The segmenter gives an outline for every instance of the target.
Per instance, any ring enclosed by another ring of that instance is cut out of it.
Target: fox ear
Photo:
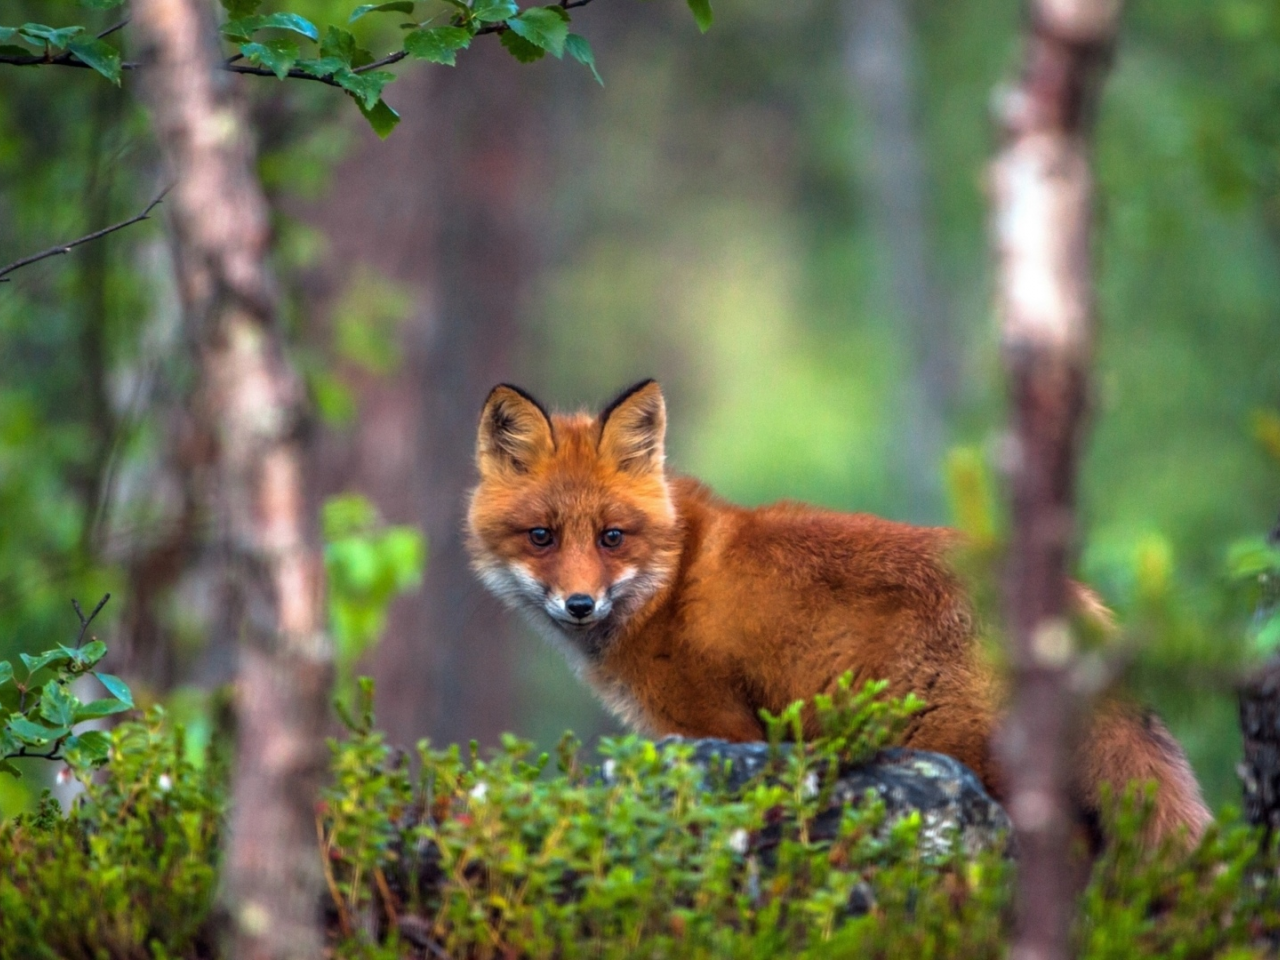
[[[603,410],[599,417],[600,427],[599,451],[604,456],[614,461],[620,469],[633,473],[662,472],[665,456],[664,448],[666,423],[665,401],[657,381],[650,379],[636,384],[624,391]]]
[[[482,477],[497,472],[526,473],[537,460],[554,452],[554,437],[550,417],[540,403],[522,389],[502,383],[490,392],[482,411],[477,440],[477,464]]]

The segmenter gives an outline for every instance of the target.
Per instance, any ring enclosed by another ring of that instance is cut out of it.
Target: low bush
[[[810,705],[823,733],[809,743],[799,740],[801,705],[769,721],[773,748],[768,769],[746,781],[695,762],[689,745],[658,745],[633,736],[601,741],[599,766],[585,764],[578,744],[567,735],[553,758],[510,736],[493,756],[421,743],[412,758],[387,744],[374,725],[367,680],[345,738],[332,744],[332,779],[319,808],[319,838],[329,896],[316,909],[328,922],[330,955],[347,960],[418,958],[1001,957],[1011,929],[1011,863],[1000,843],[980,851],[924,842],[920,815],[891,816],[874,796],[840,808],[835,830],[814,830],[839,774],[894,742],[920,703],[885,700],[882,685],[841,690]],[[19,708],[4,707],[27,746],[57,755],[84,788],[65,815],[47,795],[37,812],[0,823],[0,960],[47,958],[204,958],[217,956],[215,899],[219,838],[225,818],[224,762],[191,762],[182,737],[159,710],[88,739],[91,749],[68,750],[77,713],[63,674],[90,670],[74,647],[28,673]],[[1273,955],[1280,924],[1277,858],[1258,833],[1227,818],[1190,854],[1140,847],[1144,805],[1131,795],[1112,828],[1117,840],[1097,864],[1080,904],[1078,955],[1091,958],[1240,958]],[[53,703],[47,712],[30,706],[37,695]]]

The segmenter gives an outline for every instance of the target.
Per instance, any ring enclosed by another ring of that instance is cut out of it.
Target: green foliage
[[[552,757],[509,735],[494,756],[418,744],[416,770],[374,727],[372,683],[364,678],[346,739],[331,742],[332,781],[320,803],[322,863],[332,901],[328,913],[336,957],[388,960],[417,956],[424,943],[455,957],[890,958],[1002,958],[1009,933],[1012,864],[995,850],[968,856],[957,843],[947,855],[922,845],[922,818],[914,812],[891,821],[875,796],[841,810],[837,830],[818,836],[809,828],[830,797],[827,787],[835,769],[869,759],[898,736],[920,702],[886,700],[882,683],[854,691],[847,676],[832,695],[767,718],[775,760],[767,771],[734,789],[720,771],[693,763],[689,748],[626,737],[602,741],[600,768],[586,767],[568,733]],[[0,958],[203,958],[217,955],[211,917],[226,796],[224,757],[191,758],[182,732],[155,709],[104,736],[109,763],[95,775],[90,765],[71,767],[83,790],[65,817],[47,793],[35,814],[0,823]],[[1110,826],[1117,841],[1097,863],[1076,924],[1077,955],[1088,960],[1254,957],[1280,932],[1280,891],[1274,859],[1257,832],[1229,822],[1213,827],[1197,850],[1146,849],[1141,842],[1152,804],[1131,793]],[[807,715],[819,736],[781,748],[782,739],[797,736]]]
[[[686,747],[660,748],[634,736],[602,741],[600,769],[584,767],[570,734],[552,757],[511,736],[489,760],[455,747],[441,751],[419,743],[417,773],[373,726],[371,685],[364,680],[360,713],[346,741],[332,744],[335,779],[325,798],[324,858],[340,940],[338,957],[387,959],[411,956],[427,940],[449,956],[678,957],[1003,957],[1009,929],[1012,866],[997,854],[928,856],[922,852],[918,814],[890,823],[875,800],[843,810],[835,838],[816,841],[807,828],[828,797],[825,787],[836,766],[864,760],[895,739],[919,703],[884,700],[881,683],[853,692],[847,677],[834,695],[811,705],[820,736],[777,755],[773,768],[736,791],[692,761]],[[1229,822],[1213,828],[1197,851],[1145,850],[1141,841],[1152,806],[1129,795],[1111,827],[1118,840],[1097,865],[1077,922],[1078,955],[1085,958],[1252,957],[1280,928],[1280,887],[1258,832]],[[799,703],[769,721],[771,741],[798,735],[806,709]]]
[[[237,49],[228,64],[242,59],[282,80],[292,77],[320,79],[346,91],[378,136],[386,138],[399,122],[399,114],[382,99],[383,89],[397,77],[394,73],[376,69],[408,57],[454,67],[457,53],[469,47],[472,39],[480,33],[499,33],[504,47],[520,62],[533,62],[548,52],[560,59],[566,50],[603,84],[586,38],[569,34],[570,10],[562,4],[521,8],[512,0],[444,0],[440,4],[422,3],[429,8],[425,19],[400,23],[404,34],[399,48],[380,59],[358,45],[353,34],[335,25],[327,25],[323,33],[313,21],[295,12],[258,13],[262,0],[221,0],[228,17],[219,28],[223,38]],[[62,49],[119,86],[122,64],[119,49],[102,39],[88,36],[83,25],[56,27],[30,22],[17,27],[0,27],[0,57],[29,57],[27,49],[8,43],[20,39],[48,59]],[[344,21],[350,24],[376,13],[393,13],[411,17],[422,0],[392,0],[356,6]],[[701,31],[709,29],[712,18],[710,0],[687,0]],[[316,57],[292,39],[276,36],[280,32],[291,33],[318,46]],[[123,0],[85,0],[84,5],[101,10],[116,6]]]
[[[32,52],[9,42],[14,39],[20,40],[50,60],[56,52],[65,50],[118,86],[120,85],[121,63],[120,53],[116,48],[98,39],[85,35],[85,28],[80,25],[57,28],[38,23],[25,23],[18,28],[0,27],[0,54],[22,57]],[[103,9],[117,4],[94,4]]]
[[[1267,853],[1259,832],[1237,823],[1234,814],[1211,826],[1199,847],[1186,856],[1172,850],[1145,850],[1141,840],[1152,807],[1149,794],[1142,796],[1130,789],[1114,816],[1109,832],[1117,838],[1094,866],[1092,881],[1083,898],[1077,930],[1081,956],[1096,960],[1126,960],[1131,957],[1252,957],[1266,955],[1262,947],[1280,932],[1280,884],[1276,881],[1274,853]]]
[[[106,645],[95,639],[83,643],[90,622],[106,602],[106,596],[89,618],[82,617],[82,628],[74,646],[61,645],[37,655],[20,654],[25,676],[19,679],[10,661],[0,661],[0,773],[22,776],[12,761],[31,756],[52,761],[64,760],[75,770],[90,771],[107,763],[109,747],[108,736],[97,730],[75,730],[78,724],[130,710],[134,705],[130,690],[119,678],[93,669],[106,654]],[[83,703],[72,691],[73,682],[91,674],[109,695]]]
[[[217,848],[223,813],[225,769],[221,763],[192,764],[186,757],[182,731],[170,729],[161,710],[153,709],[142,722],[125,723],[102,737],[110,761],[101,775],[91,776],[89,766],[72,764],[83,790],[65,817],[47,791],[37,813],[0,823],[0,960],[36,960],[40,958],[194,958],[211,956],[215,945],[210,917],[216,885]]]
[[[420,531],[410,526],[389,526],[383,525],[373,504],[359,495],[349,494],[328,499],[322,509],[324,559],[328,585],[329,620],[335,646],[340,695],[349,693],[353,669],[360,656],[377,640],[385,625],[389,605],[395,597],[419,587],[426,558],[426,543]]]
[[[548,754],[532,755],[531,744],[510,736],[492,759],[419,745],[417,775],[373,727],[371,687],[365,682],[361,714],[346,741],[333,744],[335,783],[326,793],[324,851],[342,942],[340,957],[400,957],[411,950],[383,920],[389,914],[410,917],[451,956],[680,957],[771,957],[783,955],[997,956],[1008,868],[992,853],[973,861],[928,862],[919,852],[920,817],[914,815],[887,824],[883,805],[873,801],[845,811],[834,841],[811,841],[807,826],[828,796],[813,782],[827,780],[839,763],[857,762],[896,738],[919,703],[883,701],[883,683],[853,693],[847,676],[834,695],[811,706],[823,737],[778,755],[770,775],[734,792],[692,760],[686,747],[663,748],[634,736],[602,741],[600,771],[584,767],[571,734],[561,742],[554,776]],[[774,742],[799,732],[802,703],[768,720]]]

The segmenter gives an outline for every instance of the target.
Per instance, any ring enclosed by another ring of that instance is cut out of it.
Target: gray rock
[[[883,751],[869,762],[840,769],[830,802],[810,826],[810,836],[818,840],[836,837],[843,808],[864,803],[869,791],[884,803],[886,812],[885,830],[914,811],[921,815],[920,853],[929,860],[951,857],[957,846],[969,856],[992,848],[1007,854],[1013,827],[1007,813],[986,792],[974,772],[951,757],[935,753],[896,748]],[[767,743],[733,743],[721,740],[666,737],[656,743],[661,751],[680,744],[692,748],[691,760],[731,791],[740,788],[778,763]],[[785,758],[789,743],[777,748]],[[819,789],[815,775],[813,790]]]

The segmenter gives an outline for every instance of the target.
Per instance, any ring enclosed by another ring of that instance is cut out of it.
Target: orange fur
[[[915,527],[864,514],[846,514],[790,503],[747,510],[725,502],[693,479],[668,477],[664,467],[665,406],[657,384],[649,380],[626,392],[600,414],[549,415],[526,393],[504,385],[493,390],[482,413],[477,452],[481,480],[471,497],[467,528],[475,569],[495,593],[526,614],[559,646],[603,701],[631,727],[651,733],[757,741],[764,735],[759,710],[778,712],[794,701],[832,690],[840,674],[853,671],[855,683],[885,678],[896,697],[913,691],[929,704],[906,733],[904,746],[947,753],[970,766],[997,797],[1001,790],[989,743],[1001,711],[998,679],[981,655],[969,601],[945,558],[959,536],[947,529]],[[1160,723],[1114,705],[1097,713],[1074,769],[1082,808],[1096,811],[1101,782],[1153,778],[1159,786],[1154,833],[1156,840],[1183,830],[1198,838],[1209,818],[1184,755]],[[1079,603],[1103,619],[1107,611],[1085,592]]]

